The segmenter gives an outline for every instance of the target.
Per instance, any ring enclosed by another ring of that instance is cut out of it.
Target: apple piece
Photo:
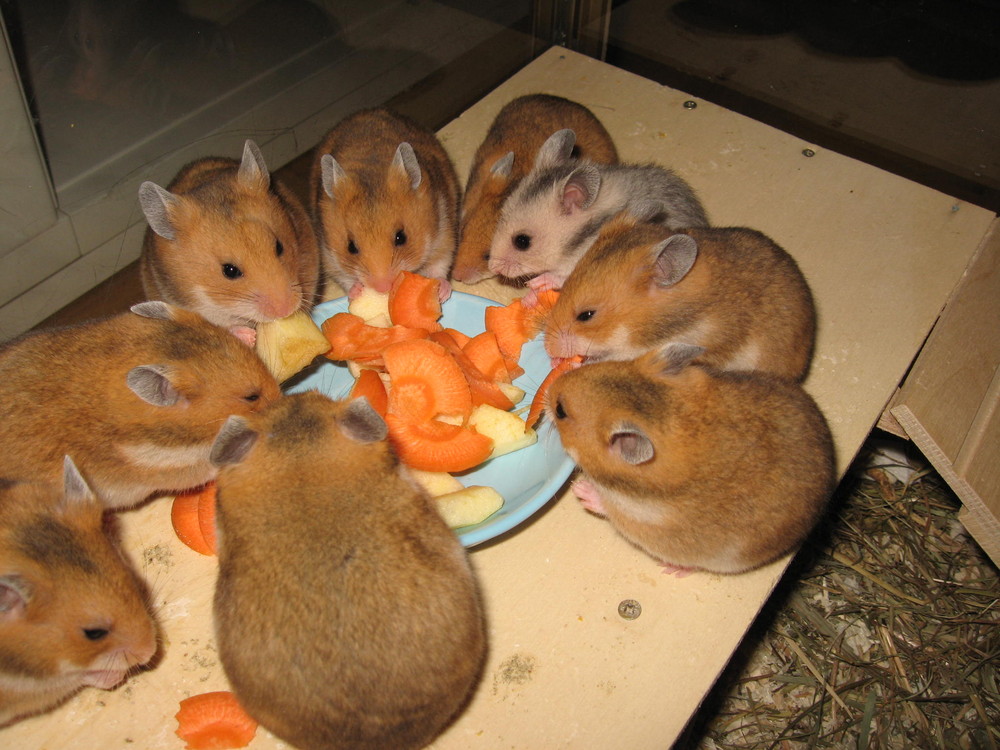
[[[516,405],[524,398],[525,394],[524,390],[510,383],[497,382],[498,386],[503,393],[512,403]]]
[[[506,454],[534,444],[537,440],[537,434],[533,429],[527,428],[523,419],[515,414],[486,404],[482,404],[474,408],[467,423],[476,431],[493,439],[494,445],[490,458]]]
[[[388,302],[389,298],[388,292],[381,293],[370,287],[364,287],[362,293],[350,301],[348,307],[349,312],[361,318],[366,324],[377,327],[391,327]]]
[[[289,316],[277,320],[258,323],[257,328],[255,350],[279,384],[296,374],[313,361],[315,357],[326,353],[330,348],[330,343],[308,313],[303,310],[299,310]]]
[[[499,510],[504,505],[504,499],[494,488],[487,486],[474,485],[464,489],[439,496],[435,498],[439,512],[450,528],[458,528],[472,525],[482,522]]]
[[[430,496],[435,497],[463,490],[464,486],[457,478],[446,472],[435,472],[409,468],[408,469],[411,476]]]

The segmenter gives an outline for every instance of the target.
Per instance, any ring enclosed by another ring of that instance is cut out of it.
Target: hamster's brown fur
[[[590,361],[630,359],[671,342],[682,342],[706,347],[699,362],[726,370],[758,370],[801,381],[808,371],[815,339],[816,316],[812,293],[794,258],[762,233],[746,228],[690,228],[676,232],[653,224],[638,224],[624,216],[609,224],[566,281],[547,323],[545,346],[550,356],[558,358],[580,355]]]
[[[283,318],[300,309],[309,310],[316,301],[320,276],[318,244],[307,212],[291,190],[269,175],[259,150],[251,140],[246,142],[242,161],[215,157],[196,160],[183,168],[165,190],[148,181],[140,189],[140,200],[148,222],[139,264],[146,298],[161,300],[198,312],[214,324],[229,328],[254,328],[257,323]]]
[[[814,527],[832,491],[835,477],[834,449],[826,421],[809,395],[795,382],[763,374],[726,372],[689,364],[699,348],[673,345],[633,361],[586,364],[559,377],[549,389],[547,413],[558,429],[564,447],[580,466],[582,489],[574,485],[586,507],[604,515],[624,538],[665,564],[734,574],[766,564],[797,547]]]
[[[619,157],[612,138],[598,118],[585,106],[561,97],[544,94],[530,94],[513,99],[500,110],[475,154],[464,194],[459,229],[459,242],[452,277],[458,281],[474,283],[491,275],[487,266],[488,254],[504,200],[531,169],[539,150],[549,137],[558,131],[568,129],[574,133],[575,143],[568,156],[572,159],[602,164],[617,164]]]
[[[480,675],[486,647],[484,621],[477,588],[465,551],[423,492],[401,474],[401,467],[385,439],[385,424],[363,399],[339,403],[312,392],[287,396],[267,410],[244,420],[233,418],[221,432],[213,456],[221,465],[218,480],[219,575],[214,608],[220,660],[241,704],[270,731],[299,748],[393,750],[423,747],[461,711]]]
[[[0,481],[0,727],[31,714],[49,710],[85,686],[109,689],[119,684],[130,672],[150,661],[157,649],[156,629],[148,611],[146,592],[104,529],[103,510],[68,459],[63,483]]]
[[[453,262],[457,241],[458,181],[453,164],[435,134],[406,117],[382,108],[358,111],[335,126],[316,147],[311,176],[311,209],[328,275],[347,292],[357,294],[364,285],[386,293],[398,273],[405,270],[441,279],[443,294],[451,293],[446,278]]]
[[[0,352],[0,476],[18,479],[59,478],[64,455],[71,455],[96,495],[110,509],[134,505],[154,493],[186,490],[214,478],[216,471],[207,458],[217,430],[231,414],[248,415],[280,397],[279,387],[258,356],[235,337],[195,313],[158,302],[146,302],[116,317],[63,328],[36,331],[6,345]]]

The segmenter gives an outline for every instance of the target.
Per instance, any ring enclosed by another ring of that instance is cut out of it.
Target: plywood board
[[[995,564],[1000,565],[1000,517],[997,513],[998,499],[998,480],[997,457],[1000,453],[1000,422],[994,412],[987,426],[986,439],[973,456],[972,466],[978,485],[974,485],[965,472],[958,470],[953,462],[941,449],[915,413],[905,403],[891,408],[892,415],[962,502],[959,519]],[[976,487],[982,487],[982,494]]]
[[[442,138],[464,178],[474,150],[500,106],[516,96],[541,90],[584,102],[605,122],[627,160],[659,162],[673,167],[698,189],[715,224],[747,224],[771,235],[798,258],[816,293],[821,318],[817,357],[806,385],[827,415],[836,439],[839,467],[843,472],[881,413],[990,223],[987,212],[832,153],[802,154],[809,144],[701,101],[686,109],[687,95],[558,48],[550,50],[442,130]],[[482,584],[490,625],[490,655],[483,681],[466,713],[433,746],[442,749],[666,748],[677,737],[719,674],[786,567],[787,559],[748,574],[728,577],[700,573],[681,579],[662,575],[657,565],[617,537],[603,520],[585,513],[565,488],[533,522],[470,554]],[[160,501],[122,516],[127,546],[152,585],[165,639],[163,662],[111,694],[89,689],[53,715],[30,720],[1,735],[14,748],[72,747],[82,750],[131,747],[180,748],[171,718],[181,697],[226,686],[216,660],[209,608],[215,563],[182,547],[170,532],[168,503]],[[626,621],[617,614],[618,603],[629,597],[643,606],[640,618]],[[488,282],[465,290],[502,298],[511,293]],[[282,746],[262,730],[251,748]]]
[[[994,223],[897,394],[893,397],[889,410],[964,503],[963,518],[975,538],[996,562],[1000,560],[1000,412],[1000,237],[1000,219]]]
[[[984,419],[979,413],[995,380],[1000,361],[1000,219],[991,229],[918,358],[893,401],[893,405],[906,404],[944,454],[955,463],[975,423]]]

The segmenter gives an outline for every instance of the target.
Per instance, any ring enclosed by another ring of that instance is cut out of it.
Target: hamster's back
[[[485,648],[483,617],[476,586],[464,550],[430,504],[428,498],[400,475],[399,465],[384,440],[384,424],[362,400],[349,406],[313,393],[288,396],[262,414],[250,419],[237,435],[257,435],[244,457],[223,465],[219,477],[219,579],[215,607],[221,661],[242,704],[272,732],[301,748],[415,748],[427,744],[463,706],[479,675]],[[219,437],[223,443],[238,444],[244,437]]]
[[[0,479],[0,725],[51,708],[84,686],[109,689],[120,683],[130,671],[148,662],[156,651],[156,631],[148,611],[146,591],[106,533],[102,507],[86,487],[70,461],[66,462],[64,488],[53,482],[16,482]]]

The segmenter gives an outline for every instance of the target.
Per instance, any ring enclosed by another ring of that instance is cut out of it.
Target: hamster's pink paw
[[[233,326],[228,330],[235,336],[246,344],[251,347],[255,347],[256,339],[256,331],[254,328],[246,326]]]
[[[522,298],[522,305],[530,309],[535,307],[538,303],[538,294],[543,291],[561,288],[563,280],[557,276],[549,272],[545,272],[528,280],[527,284],[528,288],[526,293]]]
[[[599,492],[589,480],[578,480],[572,483],[571,488],[575,496],[580,500],[581,504],[585,509],[598,515],[605,516],[605,511],[602,499]]]
[[[686,578],[699,570],[697,568],[685,567],[672,564],[671,563],[661,562],[662,572],[665,575],[673,575],[677,578]]]
[[[529,287],[526,292],[521,298],[521,303],[523,307],[530,309],[535,307],[538,303],[537,293],[533,288]]]
[[[360,296],[363,292],[365,287],[360,281],[354,283],[348,291],[347,295],[349,300],[353,300]]]
[[[562,279],[554,273],[549,272],[545,272],[528,280],[527,285],[537,293],[542,291],[561,288],[562,284]]]
[[[438,293],[439,301],[443,303],[450,298],[452,291],[452,287],[448,279],[440,278],[442,279],[438,279],[439,283]]]

